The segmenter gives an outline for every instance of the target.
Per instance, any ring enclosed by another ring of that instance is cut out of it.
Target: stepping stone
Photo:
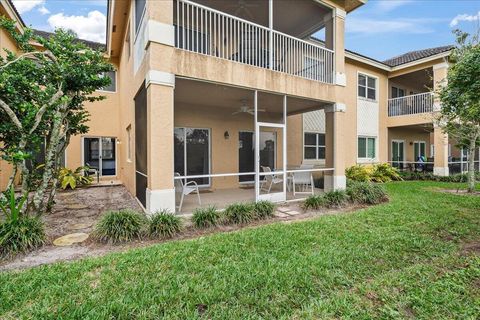
[[[70,225],[67,228],[70,230],[78,230],[85,229],[89,228],[93,226],[93,222],[88,223],[88,222],[86,223],[78,223]]]
[[[291,210],[287,207],[279,207],[278,206],[277,211],[284,213],[286,213]]]
[[[281,212],[278,212],[274,213],[275,218],[276,217],[283,218],[290,216],[288,214]]]
[[[69,246],[75,243],[80,243],[85,241],[89,236],[89,234],[83,233],[73,233],[61,237],[54,240],[53,243],[56,246]]]

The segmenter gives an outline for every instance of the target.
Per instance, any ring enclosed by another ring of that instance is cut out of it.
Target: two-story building
[[[298,199],[318,190],[344,188],[346,184],[345,168],[355,164],[390,162],[400,168],[416,170],[419,155],[429,158],[421,168],[442,175],[449,175],[449,165],[457,156],[454,144],[434,123],[434,113],[440,107],[431,91],[446,77],[451,46],[412,52],[381,62],[347,50],[344,44],[345,23],[348,13],[364,5],[364,0],[227,1],[209,0],[168,0],[162,1],[108,1],[108,15],[106,53],[117,71],[109,75],[113,84],[102,91],[107,100],[86,106],[91,113],[90,130],[86,135],[73,137],[66,153],[65,165],[69,167],[88,165],[99,170],[102,182],[122,182],[148,212],[166,208],[187,213],[200,204],[221,206],[235,201],[260,200],[284,201]],[[19,28],[25,27],[10,1],[1,0],[2,12],[19,21]],[[0,168],[0,183],[5,184],[9,168],[3,163]],[[1,34],[0,47],[4,44],[7,35]]]

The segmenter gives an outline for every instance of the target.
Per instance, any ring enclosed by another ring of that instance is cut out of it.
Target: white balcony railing
[[[434,93],[430,92],[390,99],[388,101],[388,116],[392,117],[395,116],[409,115],[416,114],[433,112],[434,102]]]
[[[181,49],[246,64],[281,72],[325,83],[334,83],[334,51],[311,43],[222,12],[187,0],[175,0],[175,46]]]

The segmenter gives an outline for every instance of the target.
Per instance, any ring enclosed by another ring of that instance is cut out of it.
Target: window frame
[[[319,158],[319,154],[318,149],[323,146],[326,154],[326,138],[325,133],[321,132],[308,131],[304,131],[303,134],[303,147],[302,145],[303,159],[305,161],[325,161],[325,157],[323,158]],[[306,147],[315,148],[315,158],[309,159],[305,158],[305,149]],[[315,145],[306,145],[305,141],[306,139],[305,138],[306,134],[314,134],[316,140]],[[320,146],[319,142],[319,135],[323,135],[324,136],[325,144]]]
[[[132,125],[130,124],[126,127],[127,135],[127,143],[126,154],[127,162],[131,163],[132,161],[133,163],[133,148],[132,141],[133,143],[132,134]]]
[[[103,88],[95,90],[98,92],[111,93],[117,93],[118,89],[117,91],[117,70],[112,70],[111,72],[115,73],[114,74],[114,79],[115,89],[114,91],[106,90]]]
[[[136,41],[137,36],[139,33],[141,25],[144,19],[147,5],[147,0],[145,0],[145,6],[143,7],[143,11],[140,16],[138,23],[138,25],[136,19],[137,15],[136,13],[137,7],[136,5],[137,1],[135,0],[133,0],[134,5],[133,6],[133,19],[132,19],[134,27],[134,40]]]
[[[391,86],[391,96],[394,100],[396,98],[401,98],[406,96],[406,92],[405,89],[401,88],[397,86]],[[395,89],[397,91],[396,95],[395,97],[393,93]],[[400,95],[400,90],[402,93],[402,95]]]
[[[357,137],[357,161],[363,162],[366,161],[375,161],[377,160],[378,150],[378,138],[377,136],[359,135]],[[361,157],[359,153],[359,140],[361,139],[365,139],[365,157]],[[371,157],[368,156],[369,145],[368,141],[371,139],[375,140],[374,141],[374,155],[375,156]]]
[[[357,98],[360,99],[368,101],[377,102],[378,102],[378,94],[379,96],[378,90],[378,86],[379,78],[376,76],[371,75],[363,72],[357,72]],[[374,89],[375,94],[375,98],[374,99],[368,98],[368,89]],[[368,82],[369,78],[374,80],[375,82],[375,87],[373,88],[368,86]],[[359,77],[361,76],[365,77],[366,82],[365,85],[366,86],[360,85]],[[361,96],[360,93],[359,87],[364,87],[365,89],[365,96]]]

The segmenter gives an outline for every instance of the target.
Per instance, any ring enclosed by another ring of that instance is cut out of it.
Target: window
[[[406,96],[405,95],[405,90],[400,88],[394,87],[392,87],[392,98],[397,98]]]
[[[135,0],[134,12],[135,24],[135,32],[138,33],[141,22],[146,5],[146,0]]]
[[[372,100],[376,100],[376,78],[361,74],[359,74],[358,77],[358,96],[361,97]]]
[[[376,138],[372,137],[358,137],[358,158],[367,159],[372,159],[376,158]]]
[[[109,77],[111,81],[109,85],[100,89],[103,91],[112,92],[116,92],[116,72],[114,71],[108,71],[103,74],[103,76],[108,77]]]
[[[426,157],[426,143],[423,141],[418,141],[414,142],[414,161],[418,161],[418,160],[420,156],[425,157]]]
[[[321,160],[325,159],[325,134],[321,133],[304,133],[304,160]]]
[[[128,125],[127,129],[126,127],[127,135],[127,161],[131,162],[132,160],[132,149],[133,151],[132,144],[131,129],[131,125]]]

